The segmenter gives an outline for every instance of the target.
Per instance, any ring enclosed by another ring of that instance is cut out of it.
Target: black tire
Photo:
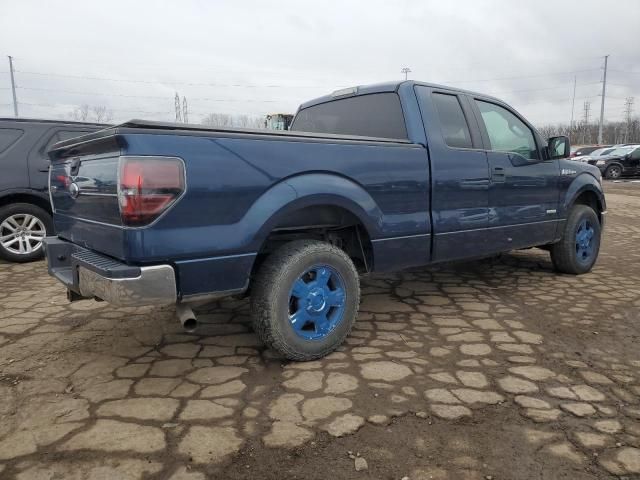
[[[590,272],[597,259],[601,240],[601,227],[596,212],[591,208],[585,205],[575,205],[570,211],[561,240],[551,246],[550,252],[552,261],[557,271],[564,273],[578,275]],[[583,221],[587,222],[593,230],[592,244],[592,252],[588,257],[584,258],[578,255],[578,245],[576,236]]]
[[[35,205],[27,203],[15,203],[0,207],[0,240],[13,232],[8,227],[15,227],[8,219],[30,215],[38,219],[44,227],[47,235],[53,235],[54,231],[52,217],[47,211]],[[3,245],[4,242],[0,241],[0,258],[13,262],[21,263],[34,261],[43,258],[44,254],[44,248],[42,244],[35,247],[36,243],[34,243],[33,251],[24,253],[15,252],[15,243],[7,246]]]
[[[344,251],[326,242],[307,240],[289,242],[270,254],[260,267],[252,285],[251,302],[251,311],[254,330],[265,345],[275,350],[288,359],[298,361],[308,361],[323,357],[341,345],[355,322],[360,300],[359,276],[353,263]],[[290,321],[291,295],[294,282],[316,265],[327,265],[339,275],[344,292],[344,301],[340,322],[321,339],[310,340],[303,338],[296,333]]]
[[[604,177],[607,179],[619,179],[622,175],[622,168],[618,165],[610,165],[605,171]]]

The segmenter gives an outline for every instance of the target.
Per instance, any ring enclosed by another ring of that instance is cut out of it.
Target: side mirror
[[[568,158],[570,155],[570,139],[566,136],[556,136],[548,139],[548,151],[550,159],[555,159]]]

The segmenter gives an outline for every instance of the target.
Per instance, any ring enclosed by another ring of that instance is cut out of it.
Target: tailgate
[[[126,258],[125,243],[125,231],[122,227],[118,204],[117,189],[121,144],[112,128],[56,144],[48,154],[51,160],[50,177],[50,194],[53,211],[56,234],[60,237],[87,248],[121,259]]]
[[[115,156],[79,157],[55,163],[51,166],[50,182],[51,200],[55,213],[79,219],[121,226],[117,194],[118,170],[119,156]]]

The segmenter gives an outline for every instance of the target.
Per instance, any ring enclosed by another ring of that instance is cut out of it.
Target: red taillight
[[[150,223],[169,207],[185,190],[183,162],[179,159],[175,158],[141,157],[122,157],[120,161],[120,178],[118,190],[119,207],[123,223],[128,226],[142,226]]]
[[[62,185],[65,189],[70,186],[71,181],[69,177],[65,175],[55,175],[55,181]]]

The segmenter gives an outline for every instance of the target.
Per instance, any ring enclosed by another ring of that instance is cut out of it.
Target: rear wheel
[[[0,207],[0,258],[14,262],[28,262],[42,258],[44,254],[43,243],[45,235],[53,235],[53,223],[50,214],[40,207],[26,203],[18,203]]]
[[[620,166],[618,165],[610,165],[605,171],[605,178],[610,179],[616,179],[620,178],[622,174],[622,170]]]
[[[589,272],[597,260],[601,237],[601,226],[595,211],[586,205],[575,205],[571,210],[565,226],[562,239],[551,246],[551,259],[556,269],[561,272],[572,274],[581,274]]]
[[[252,286],[251,303],[252,318],[255,331],[265,344],[291,360],[306,361],[323,357],[341,345],[354,324],[359,304],[360,291],[358,274],[353,263],[344,251],[326,242],[301,240],[285,244],[269,256],[259,270]]]

